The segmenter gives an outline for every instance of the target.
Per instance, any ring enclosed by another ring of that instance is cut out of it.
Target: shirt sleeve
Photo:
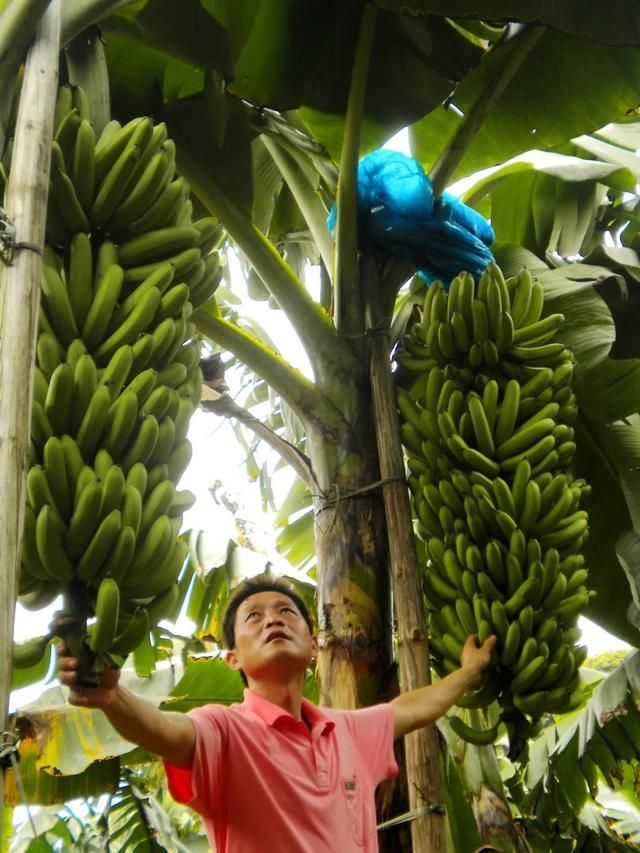
[[[219,793],[223,788],[222,780],[224,760],[226,752],[228,725],[227,710],[225,706],[217,705],[210,705],[190,710],[188,715],[195,725],[196,743],[191,768],[180,768],[163,760],[169,790],[173,798],[178,802],[188,805],[202,815],[212,816],[215,812],[219,797]]]
[[[347,723],[363,761],[368,768],[374,785],[397,774],[398,768],[393,749],[395,712],[389,703],[376,705],[350,712],[347,717]]]

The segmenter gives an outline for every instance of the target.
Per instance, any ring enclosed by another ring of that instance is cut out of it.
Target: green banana
[[[75,569],[75,573],[78,579],[89,583],[99,572],[111,549],[121,527],[121,514],[118,509],[114,509],[100,522],[95,533],[85,551],[78,561]]]
[[[143,233],[119,245],[119,259],[122,266],[127,268],[136,267],[174,255],[188,248],[195,246],[200,236],[198,229],[190,226],[176,226],[166,227]]]
[[[459,717],[451,715],[447,719],[452,729],[456,735],[467,742],[477,746],[489,746],[495,743],[498,736],[499,728],[499,722],[489,729],[477,729],[468,725]]]
[[[68,477],[64,451],[61,440],[57,436],[53,436],[47,440],[43,450],[43,460],[51,493],[57,509],[63,519],[69,518],[72,506],[71,487]]]
[[[96,480],[87,484],[80,493],[71,517],[66,542],[66,549],[69,556],[72,560],[78,560],[87,548],[97,528],[102,500],[102,487]]]
[[[112,314],[115,308],[123,283],[123,272],[122,267],[112,263],[101,277],[86,318],[82,331],[82,338],[89,351],[94,352],[102,342]]]
[[[94,128],[87,119],[82,119],[77,129],[69,173],[78,201],[84,211],[88,211],[93,200],[95,176],[95,152],[96,140]]]
[[[117,349],[124,345],[133,344],[141,332],[149,326],[157,310],[161,298],[160,293],[155,287],[151,287],[144,294],[135,307],[118,328],[107,337],[97,348],[93,354],[97,362],[102,363],[110,358]]]
[[[56,368],[51,375],[44,404],[44,411],[53,431],[58,435],[66,434],[69,430],[74,380],[74,373],[70,366],[63,361]]]
[[[121,519],[122,525],[113,544],[111,551],[105,562],[103,563],[98,575],[99,578],[108,577],[112,578],[119,583],[126,575],[134,555],[136,542],[136,535],[135,530],[131,527],[126,525],[124,505]]]
[[[30,639],[22,643],[14,643],[12,647],[12,665],[17,669],[27,669],[35,666],[43,659],[51,639],[50,635],[46,635]]]
[[[159,436],[159,428],[157,419],[152,415],[147,415],[142,419],[140,427],[137,434],[130,445],[123,458],[121,464],[124,471],[128,473],[130,469],[135,463],[140,462],[143,464],[147,463],[153,452]]]
[[[42,270],[42,291],[48,317],[59,341],[66,347],[78,336],[78,329],[67,289],[57,270],[45,263]]]
[[[74,566],[67,556],[64,544],[65,532],[63,523],[54,507],[50,505],[44,505],[37,515],[36,528],[35,532],[37,552],[43,566],[52,579],[64,582],[72,580],[74,576]]]
[[[149,630],[149,621],[146,609],[142,607],[137,607],[132,616],[130,617],[122,631],[116,636],[109,649],[109,653],[113,655],[126,656],[139,646],[148,634]]]
[[[102,436],[107,415],[110,407],[111,401],[109,390],[104,385],[98,385],[90,400],[77,432],[76,441],[84,459],[88,461],[92,461]]]
[[[117,582],[108,576],[101,580],[96,597],[95,612],[96,620],[90,637],[89,646],[95,654],[104,654],[109,651],[115,639],[118,621],[120,604],[120,592]]]
[[[97,368],[91,355],[86,354],[79,357],[74,370],[72,400],[69,418],[71,430],[76,434],[86,413],[97,386]]]

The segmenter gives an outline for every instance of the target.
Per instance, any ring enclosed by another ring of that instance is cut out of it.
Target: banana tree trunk
[[[319,654],[316,668],[321,704],[336,708],[356,708],[389,700],[397,691],[397,681],[392,659],[388,556],[383,508],[379,489],[354,493],[380,480],[377,468],[363,463],[357,471],[352,471],[352,458],[347,473],[336,472],[326,498],[316,500],[315,533],[318,580],[317,589]],[[382,786],[379,806],[383,820],[403,811],[405,800],[398,791],[398,780]],[[380,850],[393,853],[411,849],[405,845],[406,833],[396,829],[385,831],[380,839]],[[323,453],[321,446],[311,458],[316,476],[318,472],[318,455]]]
[[[34,359],[44,238],[54,111],[58,73],[60,1],[53,0],[40,22],[26,63],[15,137],[13,160],[5,201],[6,211],[15,228],[16,251],[10,265],[2,264],[2,278],[0,282],[0,339],[2,343],[0,362],[0,391],[2,398],[0,429],[0,485],[5,498],[0,504],[0,588],[5,589],[5,606],[0,609],[0,732],[6,731],[12,670],[11,663],[15,600],[17,596],[30,422],[32,387],[32,366]],[[4,779],[0,772],[0,805],[4,798]]]
[[[378,469],[364,462],[349,472],[336,471],[324,496],[315,500],[315,534],[318,571],[318,619],[320,650],[317,667],[321,703],[330,707],[355,708],[381,701],[381,686],[392,665],[387,551],[383,509],[378,491],[358,491],[379,480]],[[321,484],[327,480],[319,475],[318,461],[326,461],[326,447],[319,446],[311,458],[315,474]]]
[[[385,287],[375,257],[363,256],[361,260],[361,279],[367,294],[366,315],[367,327],[374,333],[370,335],[370,371],[376,436],[379,455],[389,547],[398,650],[400,690],[410,692],[430,683],[429,651],[409,497],[405,477],[404,457],[400,440],[400,430],[390,366],[389,328],[392,309],[390,301],[396,289]],[[411,822],[412,850],[416,853],[445,853],[447,843],[438,736],[435,724],[408,734],[405,739],[406,768],[410,811],[415,812],[426,811]],[[385,290],[391,290],[391,297],[384,298]]]

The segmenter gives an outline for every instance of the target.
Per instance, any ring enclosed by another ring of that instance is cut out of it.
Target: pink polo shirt
[[[175,800],[189,805],[201,814],[208,837],[217,853],[353,853],[373,853],[378,850],[374,791],[379,782],[398,773],[393,751],[394,712],[390,705],[384,704],[354,711],[323,709],[303,699],[302,712],[310,727],[246,688],[243,703],[229,706],[209,705],[188,712],[196,728],[196,745],[192,768],[184,770],[164,762],[170,791]]]

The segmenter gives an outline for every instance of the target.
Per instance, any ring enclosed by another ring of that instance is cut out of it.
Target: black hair
[[[311,634],[314,634],[314,625],[312,617],[303,599],[295,590],[289,582],[282,578],[263,573],[243,581],[234,591],[227,603],[222,620],[222,638],[226,648],[232,650],[235,645],[235,617],[239,606],[246,598],[257,593],[270,591],[282,593],[293,601],[309,628]]]

